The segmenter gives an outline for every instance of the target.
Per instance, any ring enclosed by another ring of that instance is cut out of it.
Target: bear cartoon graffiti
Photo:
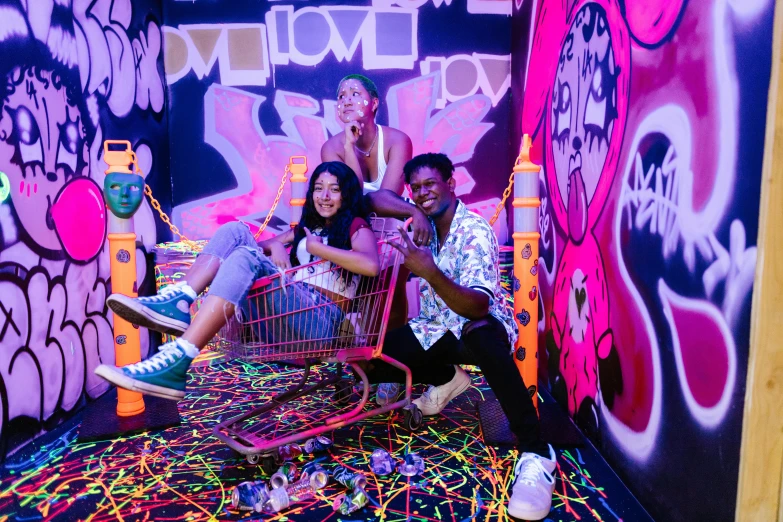
[[[544,336],[547,351],[550,385],[553,393],[591,437],[599,437],[600,408],[610,410],[628,432],[637,434],[649,450],[654,439],[661,408],[654,394],[637,392],[654,387],[660,375],[655,336],[650,330],[640,329],[630,336],[626,328],[612,323],[610,309],[616,290],[610,287],[611,277],[607,272],[604,231],[595,228],[611,197],[620,160],[629,108],[632,45],[655,45],[674,27],[685,2],[662,2],[627,2],[624,9],[614,0],[585,0],[539,3],[523,104],[522,131],[534,136],[534,154],[540,155],[545,186],[542,214],[549,212],[556,227],[560,245],[552,246],[552,267],[542,266],[541,290],[552,298],[551,310],[546,310]],[[648,314],[638,298],[623,299],[624,313],[631,318],[629,324],[650,324],[650,320],[633,321],[633,317]],[[630,372],[632,357],[646,371]],[[634,395],[636,403],[630,408],[626,397]]]

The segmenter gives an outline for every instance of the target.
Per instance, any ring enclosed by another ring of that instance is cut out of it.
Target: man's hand
[[[431,250],[427,247],[417,247],[402,227],[398,226],[402,241],[400,244],[393,241],[389,241],[390,245],[401,253],[403,257],[403,263],[412,273],[429,281],[433,275],[439,270],[433,258]]]
[[[429,220],[425,214],[417,208],[412,213],[413,242],[417,245],[422,246],[428,246],[433,238],[433,229]]]
[[[306,251],[312,255],[318,255],[314,250],[318,248],[316,245],[323,245],[323,238],[319,236],[312,234],[310,230],[305,226],[304,230],[306,237]]]

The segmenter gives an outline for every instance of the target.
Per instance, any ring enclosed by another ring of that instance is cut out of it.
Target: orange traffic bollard
[[[301,218],[302,211],[305,201],[307,189],[307,178],[304,176],[307,171],[307,160],[306,156],[292,156],[289,160],[288,169],[291,174],[290,183],[291,181],[291,197],[290,201],[292,216],[290,224],[291,228],[295,227]]]
[[[515,349],[515,362],[537,409],[538,329],[538,312],[539,292],[538,277],[539,243],[540,236],[539,227],[539,166],[530,161],[531,139],[526,133],[522,140],[520,152],[513,170],[515,174],[513,207],[514,211],[514,232],[512,236],[514,241],[514,313],[520,327],[519,335]]]
[[[109,240],[112,293],[120,293],[132,297],[137,297],[136,264],[136,236],[130,219],[138,208],[144,193],[144,179],[129,168],[135,158],[130,142],[122,140],[105,140],[104,145],[104,159],[109,166],[104,183],[104,194],[109,211]],[[123,366],[141,361],[139,328],[114,314],[115,365]],[[117,412],[118,416],[131,416],[144,412],[145,406],[141,393],[118,388],[118,399]],[[123,145],[125,150],[110,150],[110,145]]]

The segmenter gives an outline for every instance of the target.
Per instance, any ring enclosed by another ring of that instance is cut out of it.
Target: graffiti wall
[[[540,281],[544,312],[539,328],[542,351],[542,376],[563,406],[592,437],[613,466],[655,518],[663,520],[733,520],[748,351],[751,294],[756,258],[757,217],[771,55],[773,1],[757,0],[740,2],[729,0],[690,1],[540,0],[516,2],[513,42],[514,85],[524,89],[524,98],[515,98],[514,140],[524,131],[534,136],[534,156],[543,167],[539,182],[542,190]],[[709,502],[694,501],[694,487],[709,491]]]
[[[457,166],[458,193],[470,207],[489,217],[502,196],[511,166],[508,133],[510,121],[510,17],[513,0],[421,0],[233,2],[227,0],[184,2],[168,0],[164,3],[166,24],[163,28],[166,77],[170,95],[171,146],[174,222],[188,237],[209,238],[222,223],[240,218],[259,225],[269,212],[289,156],[306,155],[311,169],[320,162],[320,147],[332,135],[344,131],[337,114],[336,92],[340,79],[351,72],[365,74],[377,83],[381,104],[376,122],[403,130],[412,140],[414,154],[432,151],[447,152]],[[280,231],[290,221],[288,205],[280,205],[269,228]],[[502,242],[508,237],[504,212],[495,227]],[[283,201],[290,199],[288,185],[283,194]]]
[[[104,302],[110,291],[106,212],[102,192],[105,164],[102,160],[103,139],[129,139],[133,145],[148,183],[163,202],[169,201],[167,128],[165,118],[160,7],[151,1],[109,0],[25,0],[4,2],[0,7],[0,457],[39,433],[50,428],[86,402],[108,390],[108,384],[93,374],[95,365],[114,362],[112,317]],[[138,282],[146,281],[145,253],[155,244],[157,233],[151,209],[145,202],[133,221],[138,237]],[[148,351],[149,336],[142,332],[142,354]]]

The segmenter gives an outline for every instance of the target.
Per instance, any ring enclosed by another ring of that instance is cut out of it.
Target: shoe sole
[[[155,385],[136,380],[128,376],[114,367],[104,365],[100,365],[95,369],[94,373],[111,383],[121,388],[132,391],[136,391],[144,394],[172,400],[180,400],[184,398],[185,392]]]
[[[456,389],[457,391],[451,395],[451,396],[444,404],[440,409],[436,410],[429,410],[422,407],[418,399],[411,402],[417,406],[424,416],[433,416],[438,414],[455,398],[466,390],[471,384],[471,380],[469,376],[467,376],[467,380],[462,387]]]
[[[142,305],[130,297],[122,295],[113,294],[107,299],[107,303],[110,309],[120,317],[133,324],[163,333],[177,336],[181,336],[190,324],[170,318],[157,313]]]
[[[538,511],[524,511],[522,510],[518,511],[512,510],[511,506],[507,505],[507,511],[508,515],[517,519],[528,521],[537,521],[545,519],[549,514],[551,512],[551,508],[546,510],[542,509]]]

